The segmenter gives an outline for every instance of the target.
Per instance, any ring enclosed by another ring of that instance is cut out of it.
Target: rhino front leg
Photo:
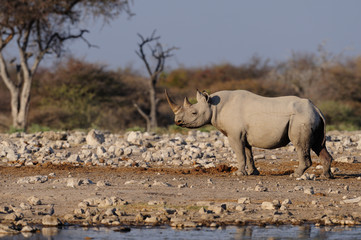
[[[245,144],[238,135],[238,137],[232,137],[230,136],[228,137],[231,147],[234,151],[236,155],[238,163],[238,169],[236,173],[235,174],[239,176],[242,176],[247,175],[246,168],[245,170],[246,163]]]
[[[248,175],[258,175],[260,174],[256,167],[255,166],[253,157],[252,148],[251,146],[246,146],[245,149],[246,157],[247,171]]]

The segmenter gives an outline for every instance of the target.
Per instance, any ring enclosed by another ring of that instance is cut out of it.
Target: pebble
[[[57,226],[61,225],[61,224],[60,220],[57,217],[53,216],[47,215],[42,218],[42,224],[45,226]]]
[[[313,187],[304,187],[304,193],[306,194],[313,195],[314,194],[314,190]]]
[[[41,205],[42,203],[40,199],[34,196],[32,196],[27,199],[27,200],[31,205],[35,206],[37,205]]]

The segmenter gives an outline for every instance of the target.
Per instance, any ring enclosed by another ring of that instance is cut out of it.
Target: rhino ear
[[[199,102],[203,101],[207,103],[209,102],[210,98],[209,94],[206,92],[205,91],[201,92],[198,90],[197,91],[197,102]]]

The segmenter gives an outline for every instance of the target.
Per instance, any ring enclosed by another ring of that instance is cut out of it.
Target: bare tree
[[[77,39],[83,39],[90,47],[91,45],[83,36],[89,31],[80,27],[82,21],[87,17],[102,17],[105,22],[113,18],[123,11],[130,13],[128,0],[23,0],[2,0],[0,6],[0,75],[10,92],[11,98],[11,109],[13,122],[13,126],[18,129],[26,130],[32,81],[40,63],[46,55],[52,54],[58,56],[64,51],[64,43]],[[17,49],[18,53],[16,58],[11,57],[12,61],[6,61],[5,49]],[[9,75],[11,64],[15,66],[16,76]]]
[[[134,103],[134,105],[142,117],[146,120],[147,126],[147,132],[158,127],[157,118],[157,107],[159,100],[156,95],[156,88],[160,75],[164,70],[165,63],[166,59],[172,56],[172,52],[178,48],[174,47],[163,49],[162,44],[158,42],[161,36],[155,36],[156,31],[154,30],[150,37],[145,38],[140,34],[138,34],[141,41],[138,45],[140,47],[136,53],[145,65],[147,72],[149,76],[147,83],[149,88],[149,96],[150,110],[148,114],[143,110],[139,107],[137,103]],[[149,46],[149,53],[151,54],[151,58],[154,62],[154,64],[151,63],[146,54],[145,46]],[[156,43],[152,45],[151,43]]]

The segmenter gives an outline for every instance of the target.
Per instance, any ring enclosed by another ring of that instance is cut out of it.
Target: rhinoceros
[[[326,146],[325,129],[325,119],[321,112],[309,99],[305,99],[294,96],[272,97],[266,97],[260,96],[245,90],[226,90],[216,92],[210,95],[205,92],[197,91],[196,99],[197,103],[191,104],[187,98],[184,99],[183,105],[176,104],[169,96],[165,89],[166,98],[175,116],[175,124],[182,127],[191,128],[197,128],[207,124],[211,124],[226,136],[227,136],[231,147],[234,151],[236,155],[238,163],[237,175],[259,175],[259,172],[255,166],[252,153],[252,147],[267,149],[273,149],[285,146],[290,142],[292,142],[298,154],[299,165],[294,174],[295,177],[299,177],[312,165],[310,153],[310,148],[320,157],[323,168],[322,176],[329,178],[333,177],[330,169],[332,157],[327,150]]]

